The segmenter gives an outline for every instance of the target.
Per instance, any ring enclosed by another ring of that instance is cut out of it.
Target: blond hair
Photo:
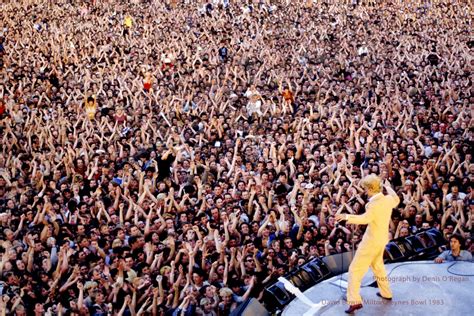
[[[226,288],[221,288],[219,292],[219,295],[222,297],[230,296],[234,293],[233,292],[230,288],[224,287]]]
[[[361,180],[361,187],[368,191],[368,193],[376,194],[377,193],[381,192],[382,188],[382,182],[380,178],[376,175],[374,174],[369,174]]]

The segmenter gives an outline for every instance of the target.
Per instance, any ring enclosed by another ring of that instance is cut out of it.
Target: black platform
[[[474,275],[474,262],[448,262],[440,264],[436,264],[431,261],[412,261],[414,262],[394,263],[385,265],[393,294],[393,301],[386,301],[375,295],[378,291],[373,275],[370,269],[362,281],[361,293],[364,307],[360,310],[356,311],[354,315],[385,315],[389,316],[422,315],[473,315],[474,305],[474,276],[458,276],[453,274]],[[323,307],[312,309],[296,297],[282,312],[282,316],[341,315],[345,315],[344,311],[347,307],[345,299],[347,283],[347,272],[339,276],[333,277],[314,286],[303,293],[315,304],[322,303]]]

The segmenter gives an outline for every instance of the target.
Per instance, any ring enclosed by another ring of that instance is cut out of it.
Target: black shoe
[[[388,300],[392,300],[392,297],[388,298],[382,296],[380,292],[378,292],[375,294],[383,299]]]
[[[356,305],[351,305],[350,304],[349,309],[345,310],[345,313],[349,314],[353,314],[355,311],[363,308],[363,305],[361,304],[354,304]]]

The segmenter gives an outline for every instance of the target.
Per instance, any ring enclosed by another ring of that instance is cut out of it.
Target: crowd
[[[248,297],[261,298],[263,288],[290,270],[312,258],[356,249],[365,227],[335,224],[336,213],[361,214],[367,201],[358,181],[372,172],[391,182],[402,202],[393,212],[389,233],[393,239],[435,227],[448,239],[454,234],[463,235],[462,249],[473,252],[471,233],[474,210],[472,142],[473,67],[472,8],[466,1],[155,1],[2,0],[0,10],[0,315],[227,315]]]

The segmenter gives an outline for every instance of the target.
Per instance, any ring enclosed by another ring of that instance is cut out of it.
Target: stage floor
[[[448,262],[440,264],[435,264],[431,261],[417,261],[400,263],[386,264],[386,269],[393,294],[393,301],[383,300],[376,295],[377,289],[371,268],[362,281],[361,293],[364,307],[360,310],[356,311],[354,315],[382,315],[386,316],[431,315],[472,315],[474,306],[474,277],[452,275],[447,269],[452,273],[465,275],[474,274],[474,263],[470,262]],[[283,310],[282,316],[341,315],[345,315],[344,310],[348,308],[345,299],[347,272],[315,285],[304,293],[313,303],[322,303],[323,307],[316,311],[310,311],[310,307],[303,303],[300,299],[296,298]]]

